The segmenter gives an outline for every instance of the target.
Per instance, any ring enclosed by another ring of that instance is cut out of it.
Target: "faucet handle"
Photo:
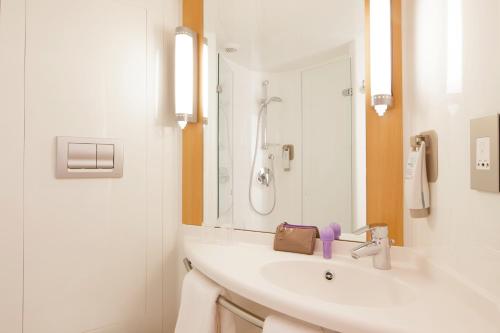
[[[364,226],[352,232],[356,235],[360,235],[363,233],[367,232],[371,232],[372,238],[384,238],[388,237],[388,225],[384,223],[380,223],[376,224],[373,224]]]
[[[372,228],[368,225],[366,225],[353,231],[353,234],[358,235],[360,235],[366,232],[369,232]]]

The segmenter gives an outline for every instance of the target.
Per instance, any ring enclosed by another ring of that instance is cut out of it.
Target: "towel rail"
[[[217,303],[224,308],[239,317],[257,327],[262,329],[264,324],[264,319],[252,313],[232,302],[223,296],[218,296]],[[185,258],[182,260],[187,271],[191,271],[193,267],[189,259]]]

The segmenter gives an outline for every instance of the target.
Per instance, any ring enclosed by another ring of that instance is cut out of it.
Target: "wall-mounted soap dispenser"
[[[290,144],[287,144],[282,146],[282,162],[283,170],[286,171],[290,171],[291,169],[291,162],[294,158],[294,145]]]
[[[500,146],[499,142],[500,132],[500,119],[498,114],[470,120],[470,166],[471,188],[476,190],[492,192],[500,192],[500,175],[499,164]]]
[[[438,148],[437,133],[434,131],[427,131],[411,137],[410,140],[411,149],[408,155],[408,159],[405,170],[405,193],[406,205],[410,212],[411,218],[422,218],[430,215],[430,195],[429,182],[436,182],[438,174],[437,157]]]

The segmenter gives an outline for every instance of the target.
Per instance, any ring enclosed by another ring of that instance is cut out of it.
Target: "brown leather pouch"
[[[317,227],[313,226],[292,225],[285,222],[281,224],[277,227],[274,242],[274,250],[279,251],[291,252],[311,255],[314,251],[316,238],[319,237],[319,232]]]

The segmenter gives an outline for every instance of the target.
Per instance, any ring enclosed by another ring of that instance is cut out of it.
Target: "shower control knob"
[[[269,168],[260,168],[257,174],[257,182],[262,185],[264,185],[267,187],[270,185],[272,176],[271,171]]]

